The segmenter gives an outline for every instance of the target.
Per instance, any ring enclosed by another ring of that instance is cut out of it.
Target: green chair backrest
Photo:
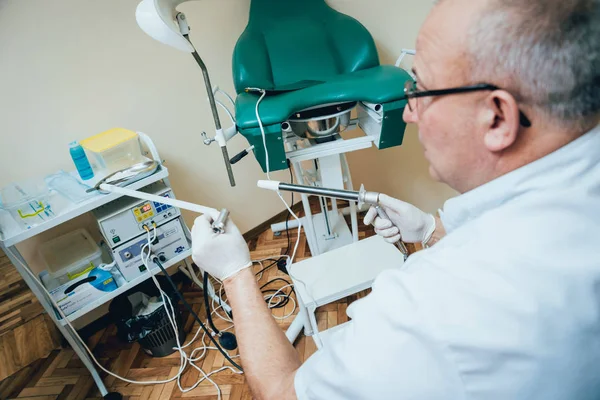
[[[233,53],[233,77],[236,91],[239,95],[247,86],[270,90],[287,90],[300,89],[316,83],[326,81],[333,76],[373,67],[379,65],[379,59],[373,38],[363,25],[354,19],[331,8],[322,0],[252,0],[248,25],[238,40]]]

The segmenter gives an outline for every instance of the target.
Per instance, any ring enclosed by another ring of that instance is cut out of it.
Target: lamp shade
[[[176,16],[179,12],[175,9],[180,4],[188,0],[142,0],[139,4],[136,10],[136,20],[141,29],[147,34],[156,40],[179,50],[192,53],[194,49],[187,39],[181,34]]]

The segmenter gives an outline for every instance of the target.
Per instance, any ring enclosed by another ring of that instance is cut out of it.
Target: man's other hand
[[[394,243],[401,239],[405,242],[410,243],[426,243],[431,237],[436,227],[436,221],[433,215],[426,213],[414,206],[410,204],[383,194],[379,196],[379,203],[390,219],[380,218],[375,207],[371,207],[364,218],[365,225],[373,224],[375,228],[375,232],[384,238],[388,243]]]
[[[242,235],[237,227],[230,218],[226,221],[224,233],[213,233],[212,224],[219,214],[218,210],[214,210],[214,212],[208,213],[196,218],[192,231],[192,257],[195,263],[204,271],[208,273],[212,276],[222,281],[234,275],[240,271],[251,266],[252,264],[248,247]]]

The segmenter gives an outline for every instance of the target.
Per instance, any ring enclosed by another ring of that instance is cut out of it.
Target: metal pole
[[[305,231],[310,250],[312,255],[315,256],[320,254],[320,252],[313,221],[313,216],[312,214],[307,194],[301,194],[301,198],[305,215],[303,218]],[[303,178],[300,164],[297,162],[293,162],[293,170],[296,176],[296,180],[299,182],[303,182]]]
[[[332,234],[331,229],[328,213],[327,203],[326,202],[325,198],[321,197],[319,197],[319,199],[321,207],[325,222],[327,233],[327,238],[330,238]]]
[[[350,201],[349,204],[351,218],[351,222],[353,238],[353,242],[358,242],[358,228],[357,207],[357,203]],[[346,183],[347,189],[352,191],[354,190],[351,176],[347,159],[345,154],[341,154],[340,158],[342,162],[342,168],[345,175],[347,179]]]
[[[222,129],[215,100],[209,75],[207,68],[205,64],[197,52],[195,50],[192,54],[195,60],[201,69],[202,71],[205,84],[212,113],[215,125],[217,131]]]
[[[223,136],[221,124],[219,116],[209,75],[207,68],[205,64],[197,52],[195,50],[192,55],[202,71],[210,105],[217,134]],[[221,148],[230,183],[233,188],[236,185],[226,145],[223,142],[225,137],[221,137],[221,140],[217,139]],[[184,35],[187,40],[191,43],[188,35]]]

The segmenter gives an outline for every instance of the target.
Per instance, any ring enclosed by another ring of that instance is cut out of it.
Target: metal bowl
[[[328,115],[318,116],[310,118],[291,118],[283,124],[283,129],[286,130],[286,128],[290,130],[297,136],[304,139],[321,139],[333,136],[345,130],[349,124],[351,109],[347,109]],[[289,129],[285,124],[289,124]]]

